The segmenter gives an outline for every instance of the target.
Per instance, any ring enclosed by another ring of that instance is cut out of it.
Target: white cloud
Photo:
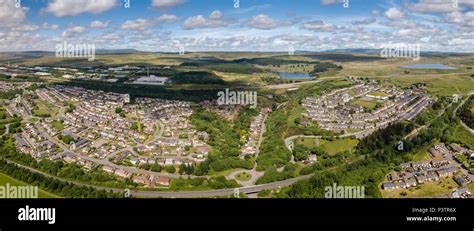
[[[216,19],[220,19],[224,16],[223,15],[220,11],[216,10],[214,11],[209,15],[209,19],[218,20]]]
[[[367,19],[357,20],[352,22],[353,25],[368,25],[376,22],[376,19],[374,18],[365,18]]]
[[[175,15],[165,14],[161,15],[157,20],[159,22],[173,22],[177,20],[179,18]]]
[[[172,8],[182,4],[184,3],[184,0],[152,0],[152,6],[155,7],[164,9],[168,8]]]
[[[470,27],[474,27],[474,11],[464,12],[466,13],[459,12],[455,11],[457,12],[454,12],[447,14],[445,18],[446,22],[453,23],[461,26]]]
[[[184,23],[183,24],[183,28],[189,30],[199,28],[211,28],[224,27],[234,22],[234,20],[229,19],[225,19],[220,11],[216,10],[210,14],[207,18],[202,15],[193,16],[186,19]]]
[[[71,37],[75,36],[79,34],[81,34],[87,31],[87,29],[85,27],[81,26],[72,26],[68,28],[62,33],[63,38],[64,37]]]
[[[380,15],[380,11],[376,9],[375,9],[371,11],[372,15],[375,16],[379,16]]]
[[[257,29],[268,30],[276,28],[280,26],[287,26],[292,24],[291,22],[283,20],[280,20],[274,19],[266,15],[262,14],[260,14],[252,17],[246,20],[244,24],[250,27],[256,28]]]
[[[144,30],[150,27],[152,24],[149,20],[141,18],[134,20],[128,20],[124,23],[122,24],[121,28],[127,30]]]
[[[128,20],[121,25],[121,29],[130,30],[145,30],[149,29],[158,24],[166,22],[173,22],[177,20],[179,18],[175,15],[164,14],[157,18],[147,19],[141,18],[133,20]]]
[[[317,20],[315,21],[307,22],[303,24],[303,28],[306,29],[314,31],[323,32],[332,32],[336,30],[337,28],[336,26],[330,23],[326,23],[326,22],[321,20]]]
[[[390,20],[394,20],[402,18],[404,15],[404,13],[398,9],[396,8],[391,8],[385,12],[385,16]]]
[[[59,29],[59,25],[55,24],[43,23],[42,26],[43,29],[50,30],[55,30]]]
[[[15,31],[35,31],[39,29],[40,27],[38,25],[30,24],[23,24],[12,28],[11,29]]]
[[[110,21],[103,22],[98,20],[94,20],[96,21],[91,22],[89,26],[89,27],[97,29],[106,28],[110,22]]]
[[[469,7],[473,7],[474,5],[474,1],[472,0],[456,0],[457,2],[457,6],[455,5],[453,0],[449,1],[443,0],[419,0],[419,2],[415,3],[410,3],[406,4],[407,8],[414,11],[428,13],[426,12],[445,13],[461,10],[460,9],[465,6]]]
[[[9,0],[0,0],[0,27],[4,27],[3,26],[7,27],[15,25],[22,23],[25,19],[28,8],[22,7],[24,8],[16,8],[15,3],[15,1]]]
[[[323,5],[329,5],[342,2],[342,0],[320,0],[320,3]]]
[[[117,5],[117,0],[72,0],[74,1],[68,0],[51,0],[47,7],[44,11],[51,13],[58,17],[75,16],[84,13],[89,13],[98,14],[109,10],[113,8]]]

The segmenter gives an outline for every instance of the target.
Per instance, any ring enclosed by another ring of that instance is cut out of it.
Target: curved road
[[[306,175],[298,177],[276,182],[265,184],[239,188],[235,189],[205,190],[207,191],[151,191],[131,190],[130,192],[132,196],[139,197],[148,197],[179,198],[211,197],[224,196],[233,195],[235,191],[233,190],[237,190],[241,193],[250,194],[259,192],[265,190],[275,189],[290,185],[300,180],[306,179],[311,177],[313,175]],[[64,182],[71,183],[75,185],[82,186],[92,187],[96,189],[101,190],[112,191],[118,193],[124,193],[125,189],[106,187],[99,186],[82,183],[77,182],[65,179],[50,175],[33,168],[5,159],[3,159],[9,163],[17,165],[17,166],[42,175],[51,178]]]

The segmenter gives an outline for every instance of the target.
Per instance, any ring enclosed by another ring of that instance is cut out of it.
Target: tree
[[[176,168],[172,165],[169,165],[165,167],[165,171],[169,173],[175,173],[176,172]]]

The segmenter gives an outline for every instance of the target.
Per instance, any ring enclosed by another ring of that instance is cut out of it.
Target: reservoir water
[[[445,70],[451,70],[458,69],[456,68],[442,64],[415,64],[413,65],[401,66],[401,68],[410,69],[428,69]]]
[[[279,72],[275,73],[277,74],[281,77],[279,78],[288,79],[310,79],[314,77],[308,74],[302,73],[297,73]]]

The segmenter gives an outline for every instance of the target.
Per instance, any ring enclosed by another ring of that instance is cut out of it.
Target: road
[[[265,86],[264,88],[275,90],[280,89],[297,88],[301,86],[301,85],[308,84],[318,83],[324,80],[318,79],[318,80],[314,80],[301,82],[287,84],[283,84],[269,85]]]
[[[248,194],[258,193],[263,190],[267,190],[278,189],[282,187],[288,186],[298,181],[311,178],[312,174],[297,177],[281,181],[258,185],[243,187],[232,189],[209,190],[201,191],[152,191],[134,190],[130,190],[130,194],[135,197],[151,197],[156,198],[160,197],[165,198],[188,198],[211,197],[216,197],[233,195],[236,190],[241,193]],[[35,169],[15,162],[10,160],[4,159],[6,162],[17,165],[17,166],[42,175],[51,178],[64,182],[74,184],[74,185],[91,187],[100,190],[111,191],[117,193],[124,193],[126,189],[99,186],[76,182],[53,176]],[[347,165],[364,159],[366,156],[361,156],[344,164]],[[322,172],[333,170],[344,165],[340,166],[335,166],[322,171]]]
[[[223,189],[219,190],[193,191],[153,191],[131,190],[130,192],[132,196],[139,197],[152,197],[175,198],[184,198],[207,197],[213,197],[233,195],[235,189]],[[288,186],[300,180],[306,179],[311,177],[311,175],[306,175],[282,181],[259,185],[246,187],[242,187],[237,189],[240,192],[247,194],[254,193],[267,189],[267,190],[280,188],[286,186]],[[106,187],[99,186],[82,183],[77,182],[65,179],[50,175],[33,168],[8,160],[4,159],[9,163],[17,165],[17,166],[42,175],[51,178],[64,182],[75,184],[73,185],[92,187],[99,190],[114,191],[112,192],[121,193],[125,192],[125,189]]]

